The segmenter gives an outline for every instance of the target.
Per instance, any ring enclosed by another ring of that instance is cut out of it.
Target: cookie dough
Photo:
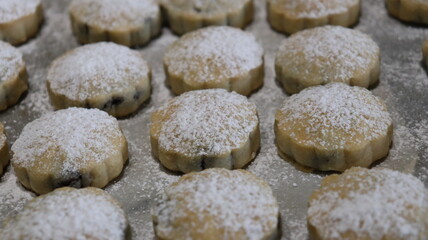
[[[19,50],[12,46],[8,43],[0,41],[0,111],[4,110],[13,105],[17,103],[21,96],[28,88],[27,78],[28,79],[25,62],[24,62],[22,54]]]
[[[8,42],[14,45],[17,45],[26,42],[30,38],[36,35],[43,20],[43,12],[42,5],[40,0],[0,0],[0,40]]]
[[[348,27],[355,25],[359,19],[361,4],[360,0],[267,0],[267,10],[268,20],[271,26],[274,30],[290,34],[309,28],[326,25],[338,25]]]
[[[315,191],[309,199],[308,218],[308,227],[312,239],[327,240],[339,240],[343,239],[352,240],[382,240],[417,240],[428,239],[428,191],[420,180],[411,175],[387,169],[376,169],[352,168],[339,175],[331,175],[323,179],[320,188]]]
[[[234,92],[230,93],[222,89],[213,89],[211,90],[200,90],[187,92],[171,100],[152,114],[150,132],[152,153],[167,169],[184,172],[199,171],[207,168],[220,167],[229,169],[236,168],[242,168],[254,158],[260,146],[260,138],[259,121],[255,104],[249,102],[247,98]]]
[[[302,165],[324,171],[342,171],[353,166],[369,167],[373,162],[382,158],[388,154],[392,139],[393,126],[391,117],[382,101],[366,89],[359,87],[352,87],[342,83],[333,83],[323,86],[311,87],[285,100],[281,108],[277,112],[275,118],[275,128],[276,142],[280,151]]]
[[[264,72],[263,50],[260,44],[258,44],[254,36],[239,29],[224,26],[201,29],[184,35],[167,49],[163,60],[167,83],[171,88],[174,93],[179,94],[188,91],[200,89],[217,88],[222,88],[231,91],[235,91],[244,95],[248,95],[263,84]]]
[[[4,228],[0,229],[0,235],[4,240],[27,239],[25,240],[58,239],[69,240],[82,239],[107,240],[125,240],[128,223],[124,212],[117,201],[107,193],[100,189],[90,187],[83,189],[77,189],[64,187],[29,201],[18,214],[5,222]]]
[[[161,199],[152,211],[152,216],[155,232],[158,238],[164,240],[204,239],[208,240],[223,239],[243,240],[248,239],[259,240],[276,239],[278,232],[278,220],[279,214],[277,202],[268,184],[251,173],[243,170],[210,169],[200,172],[187,174],[180,178],[177,182],[166,188]]]
[[[69,13],[73,32],[79,42],[84,44],[105,41],[109,41],[128,46],[137,46],[146,44],[154,37],[160,33],[162,25],[162,21],[160,8],[156,0],[73,0],[69,6]]]
[[[338,26],[326,26],[307,30],[294,34],[285,40],[279,48],[276,54],[275,61],[275,69],[278,81],[280,81],[285,89],[289,93],[296,93],[307,87],[317,85],[321,85],[333,82],[342,82],[353,86],[368,87],[374,84],[378,81],[380,73],[380,50],[377,44],[367,35],[358,31]]]
[[[239,28],[243,28],[252,21],[254,13],[254,5],[253,0],[232,0],[234,1],[226,0],[161,0],[161,5],[164,10],[168,24],[172,31],[178,34],[182,34],[193,31],[200,28],[213,25],[227,25]]]
[[[72,50],[55,60],[50,66],[47,77],[47,86],[51,102],[57,109],[61,109],[69,107],[76,107],[97,108],[105,111],[114,116],[119,117],[126,116],[135,111],[150,97],[151,89],[150,83],[151,75],[150,68],[141,53],[120,45],[106,42],[86,45]]]
[[[45,194],[57,188],[65,186],[81,187],[92,186],[101,188],[121,173],[128,156],[127,142],[120,128],[117,120],[106,113],[97,109],[70,108],[46,114],[27,124],[21,134],[12,147],[13,156],[12,163],[18,180],[27,188],[39,194]]]

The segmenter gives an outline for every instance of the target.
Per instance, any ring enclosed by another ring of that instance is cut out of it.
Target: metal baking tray
[[[382,58],[380,83],[370,90],[385,101],[394,120],[394,132],[393,145],[388,156],[376,165],[414,174],[428,186],[428,76],[422,61],[421,44],[428,35],[428,29],[423,26],[404,23],[390,17],[385,10],[384,2],[379,0],[364,0],[362,4],[362,15],[355,28],[371,35],[381,48]],[[276,49],[287,36],[272,30],[266,21],[265,0],[255,0],[256,8],[254,22],[245,29],[254,34],[265,50],[265,73],[264,86],[259,90],[250,96],[250,101],[257,105],[261,124],[261,148],[259,154],[247,169],[269,182],[279,202],[281,218],[282,239],[307,239],[306,214],[308,196],[319,186],[320,180],[328,173],[310,172],[279,156],[276,148],[273,127],[275,113],[287,95],[276,80],[273,66]],[[104,189],[121,202],[128,216],[132,230],[132,239],[155,239],[150,214],[150,209],[158,194],[165,187],[177,180],[180,175],[165,170],[151,154],[149,134],[149,125],[151,112],[174,96],[165,84],[165,76],[162,65],[162,58],[166,47],[178,38],[165,27],[162,34],[147,45],[137,50],[143,53],[151,66],[153,75],[152,82],[153,90],[150,101],[141,108],[136,114],[120,120],[120,124],[129,142],[130,159],[122,175]],[[69,50],[79,46],[71,32],[71,28],[67,10],[68,0],[44,0],[43,4],[45,16],[45,20],[39,33],[35,38],[17,48],[24,54],[29,76],[30,89],[19,104],[0,113],[0,120],[5,126],[9,144],[13,144],[26,124],[53,109],[49,102],[45,83],[47,68],[54,59]],[[0,180],[0,221],[17,212],[25,203],[35,195],[21,186],[13,173],[13,169],[9,166]]]

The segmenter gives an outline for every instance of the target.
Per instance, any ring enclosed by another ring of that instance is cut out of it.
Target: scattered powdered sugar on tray
[[[158,139],[160,147],[168,151],[178,152],[187,156],[215,155],[227,153],[236,148],[238,148],[249,139],[250,134],[258,128],[258,119],[256,106],[248,101],[247,98],[234,92],[230,93],[222,89],[212,89],[208,90],[203,90],[187,92],[173,99],[154,113],[153,119],[157,121],[151,124],[153,129],[160,128],[155,134]]]
[[[350,82],[352,78],[355,78],[363,73],[369,77],[370,72],[376,65],[376,61],[379,61],[379,54],[380,50],[377,44],[372,40],[370,36],[358,31],[338,26],[326,26],[317,28],[305,30],[292,35],[283,42],[276,55],[276,65],[281,66],[282,70],[287,72],[290,78],[299,79],[304,82],[318,80],[317,82],[324,83],[335,81],[346,82]]]
[[[155,0],[78,0],[74,0],[70,2],[69,10],[72,15],[81,21],[91,26],[99,26],[113,31],[115,30],[122,31],[125,29],[133,29],[138,28],[144,25],[148,19],[156,17],[160,11],[158,4]]]
[[[205,28],[186,34],[170,46],[165,53],[164,61],[167,71],[176,76],[182,77],[185,82],[215,82],[240,76],[260,66],[263,62],[263,48],[257,42],[255,38],[252,34],[233,27],[222,26],[220,27],[211,27]]]
[[[131,89],[142,82],[148,81],[149,75],[149,68],[141,53],[132,50],[124,46],[113,43],[100,42],[102,43],[89,44],[70,51],[54,61],[51,66],[47,75],[48,83],[53,92],[64,95],[73,100],[83,101],[89,98],[95,98],[106,94],[110,95],[124,90]]]
[[[25,126],[21,134],[12,147],[13,155],[12,162],[17,165],[27,168],[36,166],[41,169],[51,167],[53,167],[49,164],[40,164],[46,154],[51,156],[54,165],[60,164],[60,168],[64,173],[77,171],[90,161],[100,162],[108,158],[113,154],[114,148],[110,148],[114,140],[122,136],[117,120],[106,113],[96,109],[71,108],[46,114],[30,123]]]
[[[342,83],[334,83],[326,85],[308,88],[299,93],[292,96],[286,100],[277,115],[278,127],[280,130],[285,131],[293,138],[297,138],[298,141],[310,146],[318,146],[330,148],[345,148],[349,144],[358,144],[376,139],[382,136],[386,136],[392,124],[392,120],[383,102],[366,89],[358,87],[351,87]]]
[[[0,3],[0,24],[9,22],[14,21],[18,19],[36,12],[36,8],[40,5],[40,0],[1,0]]]
[[[278,206],[270,188],[265,182],[251,174],[237,170],[233,171],[222,169],[210,169],[199,173],[193,173],[183,177],[176,183],[165,189],[165,196],[158,204],[153,211],[156,230],[160,236],[173,236],[184,232],[190,235],[186,236],[178,235],[183,239],[190,239],[193,234],[203,234],[207,229],[214,230],[219,239],[231,239],[242,234],[245,239],[255,240],[267,238],[275,229],[278,221]]]
[[[18,77],[19,72],[25,67],[25,64],[23,60],[22,55],[17,49],[8,43],[1,41],[0,42],[0,82],[4,82],[4,81],[13,79]]]
[[[351,232],[355,234],[356,238],[382,239],[388,236],[393,236],[398,239],[421,239],[428,226],[426,219],[428,212],[428,192],[420,180],[411,175],[387,169],[377,169],[367,170],[360,167],[345,171],[338,179],[325,184],[315,192],[315,198],[311,200],[308,211],[309,223],[317,228],[318,233],[325,239],[342,239],[343,234]]]
[[[351,7],[359,5],[360,0],[269,0],[269,2],[279,9],[285,13],[284,15],[288,16],[289,15],[300,18],[317,18],[326,17],[330,15],[343,14],[348,13]]]
[[[4,173],[4,175],[0,178],[0,222],[0,229],[2,225],[2,221],[15,214],[21,209],[26,202],[34,197],[33,193],[29,191],[25,191],[21,186],[16,177],[12,169]]]
[[[8,222],[3,230],[0,230],[0,235],[7,239],[24,239],[31,236],[31,239],[104,239],[125,239],[125,231],[127,226],[127,222],[124,211],[118,206],[114,199],[100,189],[92,188],[87,188],[79,190],[69,188],[65,189],[63,188],[42,196],[38,197],[26,204],[21,212]]]

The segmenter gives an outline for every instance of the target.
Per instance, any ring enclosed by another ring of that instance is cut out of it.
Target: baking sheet
[[[422,63],[421,45],[428,33],[425,27],[401,22],[388,16],[382,0],[363,0],[362,14],[359,22],[354,28],[371,35],[381,48],[382,54],[382,71],[379,84],[371,90],[376,95],[385,100],[394,120],[394,134],[393,145],[389,155],[375,165],[412,173],[428,185],[428,74]],[[254,34],[265,50],[265,79],[264,86],[250,97],[250,101],[257,105],[261,123],[261,148],[257,157],[246,169],[265,179],[272,187],[280,205],[282,239],[307,239],[306,220],[307,198],[318,185],[325,173],[311,173],[280,157],[275,146],[273,127],[275,111],[288,96],[276,81],[273,67],[275,51],[286,36],[271,30],[266,20],[265,4],[264,0],[255,0],[256,7],[255,20],[245,29]],[[152,83],[153,91],[150,101],[133,116],[120,120],[120,124],[129,142],[130,159],[121,177],[104,189],[121,202],[130,220],[133,239],[154,239],[150,213],[151,206],[161,190],[178,179],[179,175],[165,170],[151,155],[149,132],[150,113],[174,96],[165,84],[165,76],[162,66],[162,58],[166,47],[178,38],[165,28],[161,36],[152,41],[149,45],[139,49],[145,56],[151,66],[153,75]],[[43,4],[45,12],[45,21],[37,37],[18,47],[24,55],[29,75],[30,90],[19,104],[0,113],[0,120],[5,125],[9,144],[12,145],[25,125],[45,113],[53,110],[49,102],[45,82],[47,69],[51,61],[65,52],[79,46],[72,34],[66,9],[69,0],[44,0]],[[17,212],[34,194],[22,188],[9,165],[0,181],[0,221]]]

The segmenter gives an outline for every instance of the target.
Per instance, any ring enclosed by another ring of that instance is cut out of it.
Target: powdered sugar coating
[[[357,87],[352,87],[342,83],[332,83],[327,85],[307,88],[285,100],[281,108],[277,113],[276,118],[278,122],[278,128],[285,132],[299,143],[311,147],[318,147],[328,149],[344,149],[367,142],[386,135],[392,124],[391,117],[382,101],[365,88]]]
[[[2,82],[17,78],[21,70],[21,69],[25,67],[25,64],[23,60],[22,53],[8,43],[1,41],[0,42],[0,82]]]
[[[40,0],[0,0],[0,24],[9,22],[14,21],[22,17],[35,13],[37,8],[40,4]]]
[[[309,204],[308,215],[310,224],[315,226],[322,239],[343,239],[344,234],[355,233],[355,239],[402,239],[415,240],[428,238],[428,222],[426,218],[428,211],[428,192],[420,180],[411,175],[387,169],[376,169],[352,168],[339,176],[335,175],[326,178],[335,179],[323,182],[320,189],[315,192]]]
[[[257,42],[253,35],[236,28],[224,26],[212,27],[205,28],[186,34],[170,46],[167,50],[164,57],[164,64],[171,74],[182,77],[185,81],[197,82],[201,83],[208,82],[216,82],[240,76],[260,66],[263,62],[263,49]]]
[[[158,4],[153,0],[73,0],[70,4],[69,9],[70,13],[78,17],[82,21],[93,27],[97,26],[108,30],[112,30],[122,31],[134,29],[144,25],[146,21],[156,17],[160,11]]]
[[[50,87],[55,93],[64,95],[71,99],[78,101],[82,101],[104,95],[111,95],[114,93],[119,93],[126,92],[126,90],[133,89],[143,81],[149,81],[149,68],[147,63],[139,52],[135,51],[123,46],[113,43],[100,42],[102,43],[89,44],[72,50],[54,61],[49,70],[47,78]]]
[[[16,165],[23,167],[36,169],[48,172],[58,169],[61,176],[77,172],[81,169],[93,163],[99,163],[107,159],[113,155],[121,155],[120,150],[116,147],[112,147],[114,141],[123,137],[117,120],[106,113],[96,109],[69,108],[44,115],[40,118],[28,123],[24,128],[21,134],[12,147],[13,155],[12,162]],[[47,158],[52,164],[45,163]]]
[[[380,56],[380,51],[378,45],[367,35],[358,31],[338,26],[326,26],[305,30],[294,34],[283,42],[276,55],[276,65],[278,65],[291,76],[288,78],[297,79],[304,85],[313,81],[322,84],[330,82],[342,82],[349,83],[353,78],[357,78],[362,72],[370,77],[370,71],[379,60]]]
[[[202,172],[188,174],[179,179],[179,181],[166,188],[162,199],[152,211],[156,233],[164,239],[190,239],[194,236],[208,232],[216,234],[218,239],[245,239],[254,240],[267,239],[269,235],[276,231],[278,220],[278,205],[268,184],[251,173],[241,170],[209,169]]]
[[[125,230],[128,224],[124,212],[113,198],[102,190],[94,188],[79,189],[63,188],[34,199],[27,203],[21,212],[10,221],[6,225],[4,229],[0,231],[1,239],[29,239],[33,240],[40,239],[96,239],[100,240],[105,239],[125,239]]]
[[[349,10],[350,7],[357,5],[361,2],[358,0],[269,0],[275,7],[281,9],[287,15],[292,16],[298,18],[315,18],[326,17],[330,15],[345,13]]]
[[[168,151],[178,152],[190,157],[199,156],[212,156],[227,153],[234,149],[239,147],[248,140],[250,133],[258,127],[258,119],[256,106],[249,102],[247,98],[234,92],[228,92],[222,89],[210,89],[187,92],[173,99],[166,104],[154,113],[159,118],[160,130],[158,134],[159,143],[160,147]]]

